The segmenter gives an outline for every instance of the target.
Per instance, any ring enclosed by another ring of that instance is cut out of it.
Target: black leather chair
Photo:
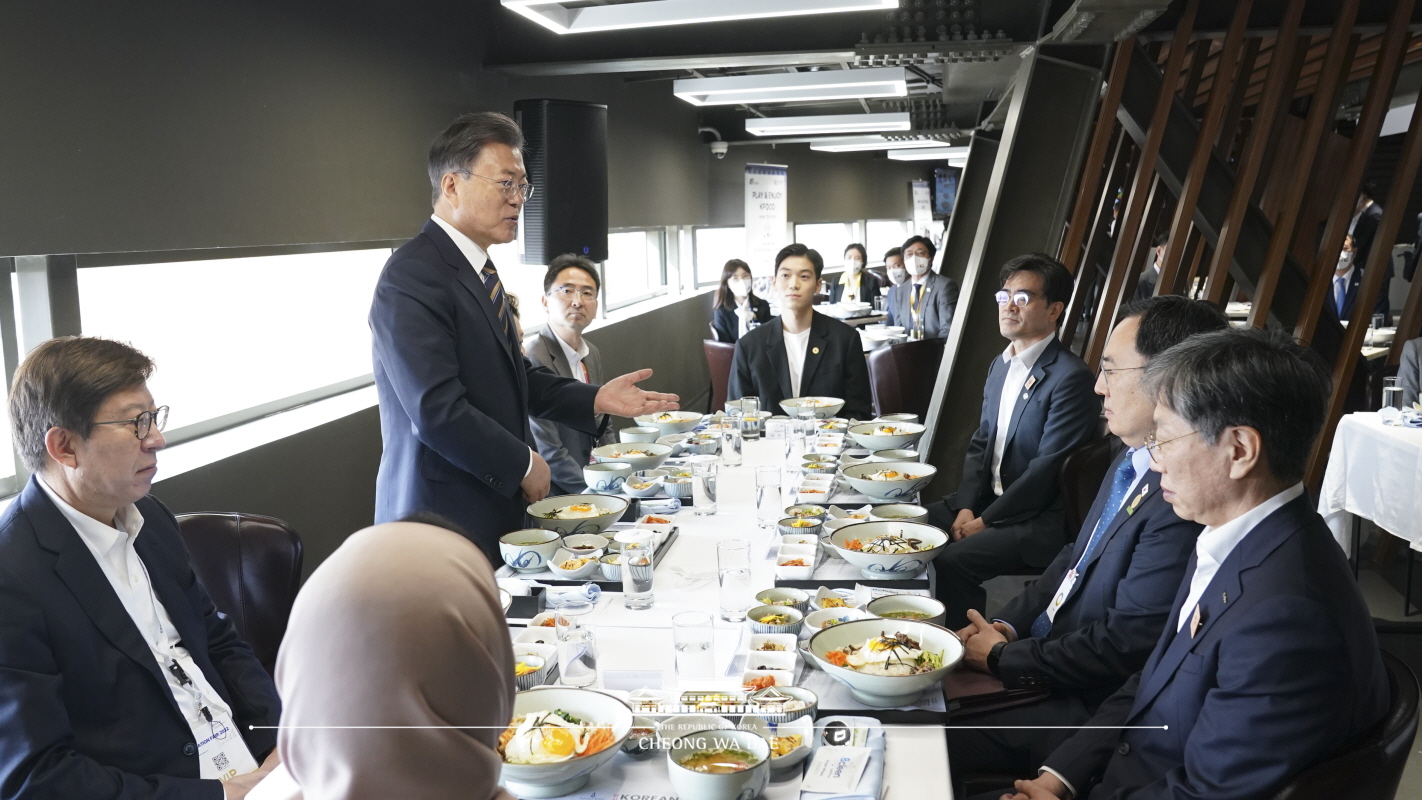
[[[866,355],[874,408],[878,414],[902,413],[916,413],[922,421],[926,416],[936,381],[945,343],[945,339],[926,339],[879,347]]]
[[[709,412],[714,413],[723,409],[727,398],[729,377],[733,364],[735,343],[724,343],[708,339],[702,341],[712,382]]]
[[[231,617],[239,635],[250,644],[258,658],[269,673],[274,674],[278,652],[301,580],[303,557],[301,537],[287,523],[273,517],[229,512],[200,512],[177,516],[181,534],[189,553],[191,565],[219,611]]]

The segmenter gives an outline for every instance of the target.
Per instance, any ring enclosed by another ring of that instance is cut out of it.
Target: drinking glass
[[[744,439],[753,441],[761,438],[762,423],[759,416],[760,408],[760,399],[756,396],[743,396],[740,400],[740,407],[743,417],[743,433]]]
[[[1384,327],[1385,319],[1385,314],[1372,314],[1370,321],[1370,329],[1375,331]]]
[[[712,680],[714,676],[714,629],[711,614],[699,611],[685,611],[672,616],[672,630],[675,653],[675,667],[678,682]]]
[[[782,516],[781,511],[784,507],[781,501],[781,468],[777,466],[760,466],[755,469],[757,521],[762,528],[774,527]]]
[[[715,515],[717,510],[717,500],[716,495],[718,466],[713,456],[712,460],[691,463],[693,479],[693,503],[695,515]]]
[[[624,543],[621,560],[624,606],[631,610],[644,610],[654,606],[653,582],[653,556],[655,544],[655,532],[648,530],[634,530]]]
[[[728,419],[721,424],[722,447],[721,452],[722,463],[727,466],[739,466],[743,463],[742,444],[742,424],[739,418],[733,419]]]
[[[590,616],[594,608],[594,602],[584,599],[566,599],[555,607],[554,615],[559,667],[562,685],[584,688],[594,686],[597,680],[597,651],[594,633],[590,625]]]
[[[743,622],[753,602],[751,567],[751,545],[748,540],[730,539],[717,542],[717,556],[720,616],[724,620],[732,622]]]
[[[1391,408],[1400,410],[1404,408],[1402,400],[1403,392],[1397,377],[1385,377],[1383,380],[1382,399],[1380,408]]]

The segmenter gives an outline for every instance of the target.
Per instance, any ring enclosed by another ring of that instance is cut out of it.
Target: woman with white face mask
[[[945,276],[932,271],[931,267],[936,251],[934,244],[925,236],[912,236],[902,247],[903,260],[908,273],[906,282],[894,289],[894,324],[908,328],[912,339],[946,338],[951,326],[959,292],[956,282]]]
[[[713,302],[713,319],[712,326],[716,340],[725,343],[733,343],[755,326],[771,319],[770,303],[754,295],[752,287],[752,277],[748,265],[740,259],[732,259],[726,263]]]
[[[831,281],[830,302],[835,303],[849,301],[871,303],[882,292],[878,276],[867,270],[867,251],[862,244],[855,243],[848,246],[844,252],[844,268],[839,281]]]

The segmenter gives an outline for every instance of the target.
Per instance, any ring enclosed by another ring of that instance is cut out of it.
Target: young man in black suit
[[[1095,387],[1111,433],[1124,445],[1112,464],[1073,546],[1064,548],[1040,577],[1009,603],[990,624],[976,609],[967,613],[972,624],[958,632],[967,644],[966,666],[998,676],[1006,689],[1045,688],[1052,694],[1040,702],[963,718],[962,726],[947,729],[951,761],[976,772],[997,771],[1028,775],[1072,732],[1060,727],[1085,724],[1097,707],[1144,664],[1159,637],[1201,525],[1180,519],[1161,493],[1158,477],[1150,472],[1145,440],[1153,425],[1154,398],[1142,391],[1141,376],[1145,365],[1158,354],[1196,334],[1225,329],[1229,323],[1217,305],[1168,294],[1127,305],[1106,344]]]
[[[744,335],[737,343],[727,398],[759,396],[762,408],[778,412],[782,400],[805,396],[832,396],[845,400],[841,416],[869,420],[873,415],[867,367],[859,334],[850,326],[813,310],[812,302],[824,265],[819,253],[800,244],[790,244],[777,253],[773,286],[780,296],[782,315]]]
[[[1058,477],[1061,463],[1068,453],[1091,440],[1100,426],[1100,404],[1093,391],[1094,378],[1089,368],[1056,339],[1056,328],[1072,292],[1073,279],[1061,263],[1044,254],[1030,254],[1011,259],[1001,270],[1002,289],[997,293],[1000,333],[1010,341],[1007,350],[993,359],[985,386],[980,426],[970,440],[957,493],[928,506],[931,523],[951,533],[951,542],[936,559],[938,597],[947,607],[947,625],[957,628],[967,625],[967,610],[982,607],[986,598],[981,583],[995,576],[1046,567],[1065,545],[1065,522]]]
[[[80,798],[207,800],[243,798],[280,760],[275,750],[280,705],[274,683],[227,617],[218,612],[192,570],[173,514],[150,493],[168,407],[157,407],[145,383],[154,364],[129,345],[97,338],[68,337],[46,341],[29,354],[16,372],[9,403],[15,445],[33,474],[19,497],[0,519],[0,717],[0,794],[26,800],[76,800]]]

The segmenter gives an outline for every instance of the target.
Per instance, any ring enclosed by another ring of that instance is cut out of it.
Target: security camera
[[[710,149],[717,159],[724,159],[728,151],[729,147],[728,143],[724,141],[716,141],[711,143],[710,144]]]

